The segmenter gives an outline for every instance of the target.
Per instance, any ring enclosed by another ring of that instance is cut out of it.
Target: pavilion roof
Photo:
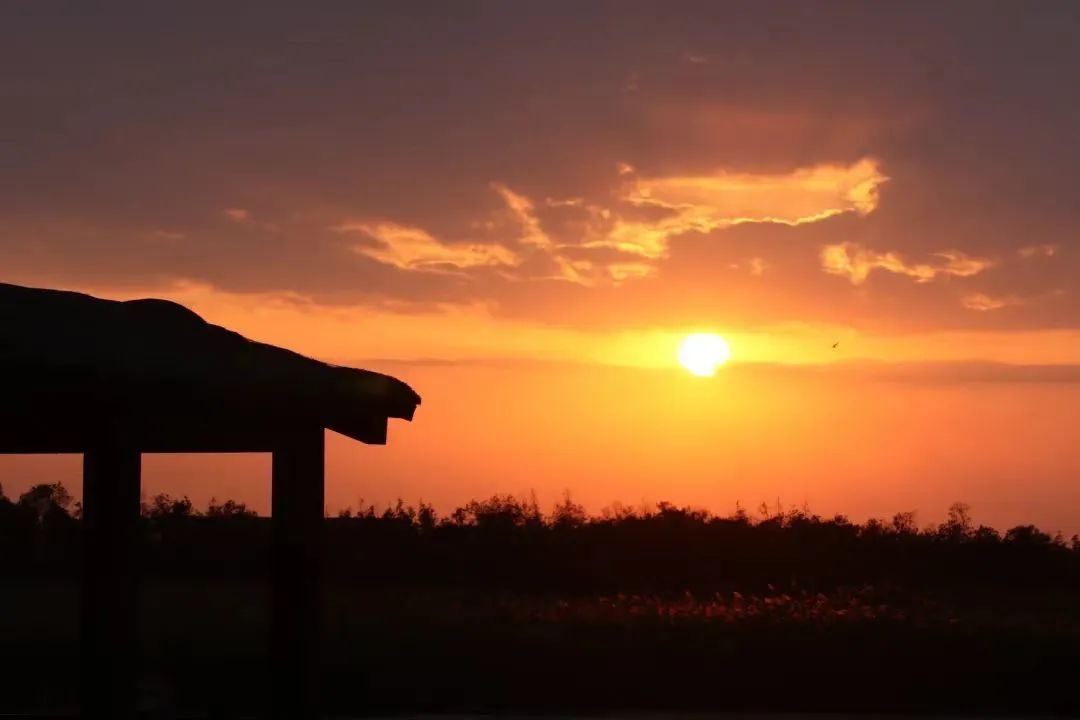
[[[384,374],[324,363],[285,349],[247,339],[237,333],[209,323],[180,304],[158,299],[112,301],[72,292],[0,284],[0,391],[5,399],[22,398],[23,406],[45,415],[79,414],[88,403],[122,418],[131,425],[158,420],[165,414],[195,420],[259,424],[315,423],[363,442],[384,443],[387,418],[411,419],[421,399],[406,383]]]

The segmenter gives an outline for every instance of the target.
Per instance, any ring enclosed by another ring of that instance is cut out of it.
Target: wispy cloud
[[[1058,254],[1060,247],[1055,244],[1039,244],[1021,247],[1017,250],[1017,254],[1021,257],[1027,259],[1038,257],[1053,257]]]
[[[843,242],[824,246],[820,254],[822,269],[827,273],[845,276],[855,285],[864,283],[874,269],[911,277],[916,283],[927,283],[944,276],[963,277],[974,276],[994,265],[993,261],[983,258],[972,257],[956,250],[949,250],[933,253],[934,262],[909,263],[897,252],[878,252],[853,242]]]
[[[248,222],[252,219],[251,213],[247,209],[241,208],[228,208],[223,211],[224,216],[231,221],[239,223]]]
[[[373,244],[356,244],[351,247],[357,253],[396,267],[409,270],[444,271],[489,266],[513,266],[519,262],[518,256],[511,250],[499,244],[489,243],[450,244],[441,242],[423,229],[390,222],[351,221],[330,228],[337,233],[359,234],[374,240]]]
[[[552,248],[553,244],[549,236],[544,232],[536,215],[534,203],[526,196],[516,193],[501,183],[492,183],[492,187],[500,196],[515,220],[521,225],[522,233],[519,239],[521,243],[544,249]]]
[[[985,312],[996,310],[1011,306],[1023,305],[1026,301],[1022,298],[1013,295],[1003,296],[993,296],[983,293],[975,293],[964,296],[961,301],[962,306],[970,310]]]
[[[611,280],[616,283],[620,283],[627,280],[644,278],[652,275],[655,269],[651,264],[642,262],[618,262],[609,264],[605,267]]]
[[[756,256],[743,261],[730,263],[729,267],[733,270],[748,272],[751,276],[758,277],[762,276],[770,266],[765,259],[761,257]]]

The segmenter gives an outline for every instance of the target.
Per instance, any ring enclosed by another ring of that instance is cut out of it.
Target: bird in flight
[[[839,345],[839,341],[835,342],[834,342],[832,346],[832,349],[837,349],[838,345]]]

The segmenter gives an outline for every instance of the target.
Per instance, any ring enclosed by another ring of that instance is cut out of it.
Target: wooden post
[[[81,637],[81,713],[83,718],[111,718],[125,720],[135,717],[138,679],[137,571],[136,560],[140,506],[141,457],[137,450],[117,442],[104,442],[84,454],[83,481],[83,559]]]
[[[272,455],[272,499],[273,555],[271,614],[272,629],[271,644],[272,684],[270,689],[271,715],[275,719],[307,720],[318,716],[319,639],[321,608],[320,563],[324,508],[324,432],[322,427],[304,427],[281,438]]]

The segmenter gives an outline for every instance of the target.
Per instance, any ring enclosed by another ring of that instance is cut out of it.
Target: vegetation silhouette
[[[868,710],[1076,712],[1072,678],[1080,656],[1080,544],[1024,524],[1001,532],[973,522],[969,508],[956,503],[944,522],[919,528],[914,512],[856,524],[841,516],[822,518],[805,509],[721,515],[665,503],[635,509],[617,504],[592,517],[567,494],[546,513],[535,499],[501,495],[467,503],[444,516],[425,503],[346,509],[326,522],[327,635],[323,675],[326,710],[351,713],[423,711]],[[192,711],[238,712],[256,705],[266,685],[259,671],[267,614],[262,583],[270,565],[271,525],[240,502],[215,500],[198,510],[188,498],[157,495],[143,503],[139,559],[144,576],[143,615],[144,672],[161,679],[176,702]],[[4,633],[20,664],[0,675],[0,689],[13,711],[63,701],[74,631],[63,610],[65,579],[78,576],[80,507],[61,484],[36,485],[14,501],[0,494],[0,549],[3,553]]]
[[[872,519],[860,525],[839,514],[825,519],[804,508],[773,512],[763,503],[756,518],[741,509],[728,517],[665,502],[636,509],[616,503],[592,517],[567,494],[548,513],[542,512],[536,499],[502,495],[471,501],[442,517],[428,504],[409,505],[400,500],[381,510],[372,505],[346,509],[327,519],[326,570],[337,582],[471,586],[548,592],[678,592],[727,588],[798,587],[812,589],[862,584],[917,585],[922,588],[1008,587],[1080,588],[1080,538],[1051,535],[1032,525],[1019,525],[1003,532],[973,522],[968,505],[954,503],[943,523],[918,528],[914,512],[900,512],[887,521]],[[142,503],[142,570],[148,574],[256,574],[265,572],[269,522],[240,502],[214,499],[201,511],[187,498],[160,494]],[[0,491],[0,541],[3,545],[6,573],[68,571],[79,564],[79,505],[61,483],[35,485],[13,502]]]

